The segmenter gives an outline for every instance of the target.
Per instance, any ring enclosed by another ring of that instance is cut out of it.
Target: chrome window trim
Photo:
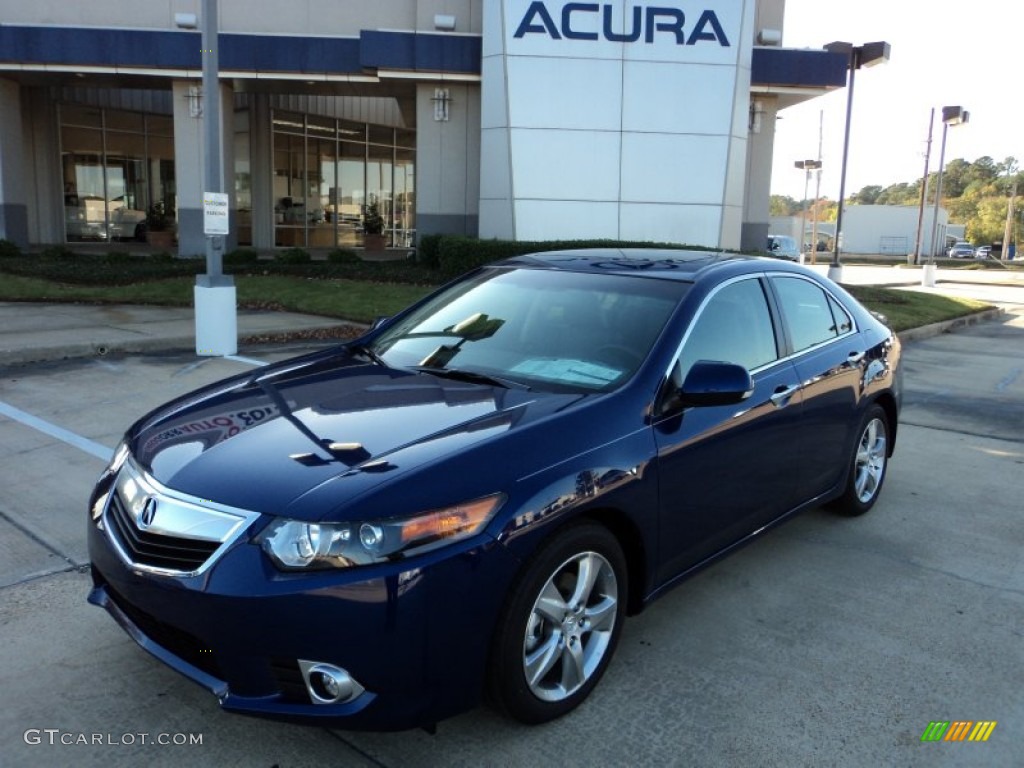
[[[101,522],[106,538],[122,561],[133,569],[147,573],[181,578],[201,575],[216,563],[226,550],[236,542],[260,515],[260,513],[233,507],[193,496],[168,488],[140,468],[130,454],[118,474],[104,507]],[[159,508],[169,509],[159,521],[145,528],[146,532],[210,542],[219,542],[219,546],[209,555],[199,568],[189,571],[155,566],[135,562],[112,531],[109,519],[111,502],[123,482],[133,480],[148,497],[157,500]],[[206,528],[201,533],[196,528]]]
[[[670,378],[674,369],[679,362],[683,349],[691,334],[694,327],[710,301],[722,290],[727,287],[745,280],[760,280],[767,275],[759,272],[737,276],[722,282],[711,291],[704,298],[695,311],[693,317],[675,351],[665,374],[665,378]],[[749,371],[752,376],[774,366],[786,358],[776,358],[776,359]],[[771,318],[771,307],[767,296],[765,296],[765,304]],[[765,286],[761,285],[762,293]]]
[[[821,290],[841,307],[850,321],[850,331],[794,352],[778,360],[791,361],[806,354],[816,351],[836,342],[845,339],[850,336],[861,333],[857,324],[856,319],[845,307],[842,301],[824,285],[805,275],[786,272],[771,272],[764,275],[770,279],[781,278],[793,278],[802,280],[811,284]],[[778,309],[781,319],[785,322],[785,313],[780,300],[777,296]]]

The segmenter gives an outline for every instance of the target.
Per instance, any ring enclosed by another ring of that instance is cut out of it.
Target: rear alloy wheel
[[[541,547],[514,588],[497,629],[490,680],[492,697],[501,709],[521,722],[540,723],[555,719],[575,708],[587,697],[605,671],[617,644],[625,614],[626,584],[626,561],[617,541],[607,529],[592,523],[569,528]]]
[[[842,514],[854,516],[866,513],[875,504],[885,478],[889,446],[889,429],[886,414],[880,406],[872,405],[868,410],[857,433],[858,437],[853,456],[853,463],[844,493],[833,505]]]

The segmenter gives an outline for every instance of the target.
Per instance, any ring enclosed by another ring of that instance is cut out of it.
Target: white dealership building
[[[789,50],[782,45],[784,0],[611,0],[607,3],[542,0],[297,0],[283,5],[262,0],[219,0],[218,51],[224,173],[231,203],[229,247],[361,247],[366,208],[378,204],[390,246],[409,247],[424,233],[452,233],[516,239],[593,238],[664,241],[730,248],[761,248],[768,230],[773,132],[777,110],[846,84],[847,56],[822,50]],[[143,238],[155,208],[175,218],[181,255],[203,253],[203,201],[200,0],[69,2],[65,0],[0,0],[0,236],[23,245]]]

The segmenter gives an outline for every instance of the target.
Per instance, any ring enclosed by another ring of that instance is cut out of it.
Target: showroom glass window
[[[282,247],[361,247],[364,243],[364,224],[367,208],[375,203],[383,220],[387,246],[403,247],[411,245],[415,235],[415,131],[361,123],[340,119],[274,110],[273,117],[274,176],[273,185],[275,245]]]
[[[682,382],[693,363],[700,360],[719,361],[742,365],[749,370],[755,370],[777,359],[777,348],[771,316],[761,281],[755,278],[747,278],[725,285],[710,297],[700,311],[685,341],[676,374]]]
[[[62,175],[65,215],[65,239],[70,242],[144,239],[146,211],[154,204],[162,205],[173,218],[176,206],[173,135],[173,121],[170,116],[75,105],[60,105]]]
[[[829,341],[851,331],[854,327],[851,318],[839,304],[816,284],[799,278],[775,277],[773,281],[790,335],[794,353]]]

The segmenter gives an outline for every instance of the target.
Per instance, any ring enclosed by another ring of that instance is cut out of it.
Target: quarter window
[[[682,351],[678,373],[682,381],[694,362],[701,360],[719,361],[739,364],[750,370],[760,367],[777,359],[777,349],[771,316],[761,284],[758,279],[746,279],[726,286],[713,295],[696,319]]]
[[[828,341],[848,332],[852,329],[852,322],[849,316],[822,288],[807,280],[796,278],[773,278],[778,295],[781,307],[789,332],[794,353]]]

